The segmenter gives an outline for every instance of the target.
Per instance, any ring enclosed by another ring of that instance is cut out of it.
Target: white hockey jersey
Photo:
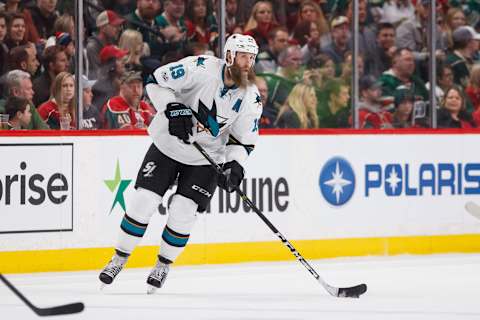
[[[157,109],[157,113],[149,127],[148,131],[158,149],[167,156],[181,163],[192,165],[205,165],[209,164],[199,152],[191,145],[186,144],[168,133],[168,120],[165,114],[166,104],[173,101],[180,102],[191,108],[194,115],[193,120],[193,136],[190,141],[197,141],[211,156],[215,161],[220,163],[236,160],[242,165],[254,147],[258,136],[259,124],[262,108],[260,96],[256,85],[252,84],[245,88],[231,87],[226,87],[223,80],[225,64],[223,60],[212,56],[191,56],[156,69],[153,74],[156,84],[147,84],[147,91],[152,102]]]

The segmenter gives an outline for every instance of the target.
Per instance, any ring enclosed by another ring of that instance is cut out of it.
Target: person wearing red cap
[[[99,54],[99,58],[102,65],[106,63],[113,58],[118,59],[122,58],[128,54],[128,50],[123,50],[114,45],[109,45],[102,48],[102,49]]]
[[[97,82],[93,87],[93,91],[94,95],[93,104],[95,106],[100,110],[109,98],[118,95],[120,86],[120,79],[125,72],[125,62],[123,58],[127,55],[128,51],[121,49],[114,45],[107,45],[99,52],[99,59],[101,66],[98,71],[99,73],[99,77]]]
[[[105,10],[98,15],[96,19],[96,25],[98,29],[98,34],[95,34],[88,38],[86,47],[87,51],[88,67],[89,74],[88,75],[90,79],[98,79],[98,71],[100,68],[100,63],[99,54],[102,48],[108,45],[115,44],[118,39],[124,19],[120,18],[116,13],[110,10]]]

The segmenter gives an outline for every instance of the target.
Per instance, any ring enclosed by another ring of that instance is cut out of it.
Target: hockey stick
[[[239,187],[235,187],[235,191],[239,194],[241,198],[261,219],[282,242],[298,260],[315,278],[326,290],[330,295],[338,297],[346,297],[357,298],[368,290],[366,284],[362,284],[351,287],[340,288],[329,285],[313,268],[294,247],[252,202],[243,192]],[[223,174],[223,170],[221,168],[209,155],[197,142],[193,142],[194,147],[199,151],[212,166],[216,170],[217,174]]]
[[[4,282],[6,286],[10,288],[25,304],[39,316],[43,316],[64,315],[69,314],[78,313],[84,310],[84,304],[80,302],[63,305],[54,307],[46,308],[39,308],[35,306],[20,292],[0,273],[0,280]]]
[[[480,219],[480,206],[477,204],[471,201],[470,201],[465,204],[465,209],[474,217],[478,219]]]

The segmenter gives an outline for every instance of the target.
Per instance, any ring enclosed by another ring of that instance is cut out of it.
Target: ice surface
[[[145,281],[150,269],[124,269],[113,284],[100,292],[97,277],[99,271],[54,273],[18,274],[7,275],[10,281],[38,307],[47,307],[80,301],[85,303],[85,311],[78,315],[56,316],[55,319],[156,319],[174,320],[181,319],[283,320],[304,319],[312,320],[391,319],[433,319],[437,320],[466,319],[480,319],[480,255],[455,254],[455,255],[374,257],[350,258],[310,261],[318,273],[329,283],[335,286],[350,286],[365,282],[370,289],[359,299],[332,298],[299,262],[264,263],[178,267],[172,267],[164,287],[154,295],[147,295]],[[36,315],[2,284],[0,284],[0,319],[37,319]]]

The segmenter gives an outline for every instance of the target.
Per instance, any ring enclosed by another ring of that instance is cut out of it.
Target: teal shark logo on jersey
[[[196,63],[197,68],[198,66],[202,66],[205,67],[205,60],[208,58],[202,57],[198,57]]]
[[[256,94],[255,103],[259,106],[261,106],[262,103],[260,95],[257,93]]]
[[[217,112],[216,103],[213,99],[212,108],[208,109],[204,103],[199,99],[198,112],[192,111],[195,117],[204,129],[208,131],[212,136],[216,137],[219,135],[221,127],[225,126],[227,119],[219,116],[222,120],[221,124],[217,120]]]

